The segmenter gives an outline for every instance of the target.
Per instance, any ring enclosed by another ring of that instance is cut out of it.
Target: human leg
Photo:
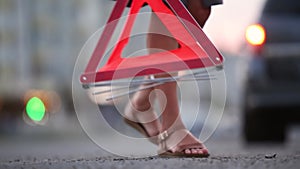
[[[156,131],[155,134],[159,130],[160,132],[167,131],[173,136],[168,138],[169,142],[176,139],[176,135],[186,134],[174,147],[168,147],[168,149],[171,153],[175,153],[178,151],[185,154],[192,154],[207,155],[208,151],[202,143],[189,132],[186,129],[182,121],[179,113],[179,109],[177,95],[177,86],[176,82],[171,82],[159,86],[155,88],[163,92],[166,97],[157,97],[162,103],[164,98],[167,101],[162,113],[161,118],[162,119],[161,124],[162,129],[158,129],[158,120],[156,120],[152,123],[143,124],[147,131],[150,130]],[[149,49],[149,54],[158,50],[170,50],[178,48],[178,42],[173,38],[160,21],[155,14],[152,14],[149,32],[156,32],[154,33],[150,33],[147,38],[147,46]],[[203,27],[210,13],[210,8],[204,7],[201,1],[195,0],[187,0],[187,7],[190,11],[199,24]],[[152,113],[147,111],[151,106],[149,99],[150,94],[154,88],[151,89],[144,90],[135,94],[131,101],[133,106],[136,109],[140,111],[145,112]],[[162,74],[155,77],[166,77],[171,76],[167,74]],[[140,116],[147,116],[142,114],[139,112]],[[174,132],[179,131],[181,132]]]
[[[184,125],[180,116],[178,103],[177,90],[177,86],[176,82],[171,82],[155,87],[164,93],[164,97],[157,97],[160,103],[164,102],[164,104],[166,100],[166,104],[164,108],[161,116],[162,132],[167,131],[170,133],[174,133],[178,130],[184,131],[180,133],[186,134],[181,138],[177,138],[178,144],[177,144],[170,148],[167,149],[174,153],[177,151],[181,151],[186,154],[196,154],[203,155],[203,154],[207,155],[208,152],[204,145],[189,132],[188,133]],[[147,47],[151,50],[151,49],[170,50],[178,48],[178,42],[173,38],[160,21],[154,13],[151,19],[150,25],[149,32],[157,32],[157,34],[148,34],[148,43]],[[171,76],[167,74],[162,74],[155,77],[166,77]],[[172,139],[176,139],[173,134]],[[188,145],[194,145],[189,147]],[[173,140],[171,141],[175,141],[177,140]],[[179,147],[185,148],[183,149]]]
[[[153,92],[154,88],[149,88],[151,89],[142,90],[134,94],[130,102],[127,106],[125,114],[127,113],[127,117],[130,116],[140,116],[140,119],[132,119],[135,120],[140,120],[140,122],[150,120],[148,121],[152,121],[149,123],[143,123],[144,128],[148,131],[149,136],[153,136],[158,135],[161,130],[161,127],[158,119],[156,120],[150,119],[148,118],[153,118],[154,116],[153,108],[151,107],[150,94]],[[179,46],[174,38],[168,38],[172,36],[171,35],[161,23],[155,14],[152,14],[150,26],[149,31],[152,32],[158,32],[161,34],[150,33],[148,34],[147,39],[147,45],[149,52],[149,53],[153,53],[157,51],[158,50],[168,50],[175,49]],[[167,75],[160,75],[165,77],[169,75]],[[149,117],[149,114],[152,114],[151,117]]]

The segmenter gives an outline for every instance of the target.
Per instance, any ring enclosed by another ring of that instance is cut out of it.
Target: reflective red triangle
[[[183,5],[179,0],[166,0],[169,6],[169,7],[161,1],[155,0],[133,0],[129,15],[121,36],[106,64],[98,70],[96,70],[111,38],[111,34],[114,33],[116,24],[114,21],[120,18],[128,1],[129,0],[119,0],[116,4],[99,41],[85,71],[80,80],[83,84],[131,77],[176,71],[222,65],[223,59],[221,55],[210,41],[196,22],[191,16]],[[123,50],[128,43],[132,27],[135,21],[137,14],[144,3],[147,3],[176,40],[178,41],[180,48],[174,50],[130,58],[123,58],[121,55]]]

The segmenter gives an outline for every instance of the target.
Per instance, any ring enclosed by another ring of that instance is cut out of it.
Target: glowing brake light
[[[251,25],[247,27],[246,32],[246,40],[247,40],[249,44],[256,46],[262,45],[265,42],[266,38],[266,34],[265,30],[263,26],[258,24],[254,24],[256,25]]]

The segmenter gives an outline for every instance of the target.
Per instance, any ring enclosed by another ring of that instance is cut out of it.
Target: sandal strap
[[[158,142],[160,145],[160,151],[168,151],[169,147],[167,146],[167,142],[168,138],[176,132],[180,131],[181,130],[185,130],[185,131],[188,129],[179,129],[175,130],[166,130],[162,132],[158,135]]]
[[[158,142],[160,145],[160,151],[166,151],[168,150],[167,141],[167,139],[177,130],[173,131],[170,131],[166,130],[162,132],[158,135]]]
[[[159,142],[165,141],[169,136],[169,133],[166,129],[165,131],[159,134],[158,136]]]
[[[179,128],[181,129],[166,130],[162,132],[158,135],[158,138],[160,142],[165,141],[173,134],[179,131],[183,130],[185,132],[189,133],[189,131],[188,130],[184,128]]]
[[[171,145],[168,146],[167,140],[171,137],[176,133],[177,133],[179,137],[178,139],[183,139],[187,136],[185,135],[189,135],[191,133],[186,129],[180,129],[176,130],[168,131],[166,130],[164,131],[158,135],[158,140],[160,147],[160,148],[159,152],[163,152],[170,151],[171,147],[174,146],[176,145],[171,141]],[[179,141],[178,140],[177,146],[178,146],[177,151],[180,152],[184,150],[184,149],[191,148],[196,148],[205,149],[205,147],[199,143],[198,142],[182,145],[178,145],[181,142]],[[178,133],[176,132],[183,132],[186,134]],[[191,137],[194,137],[192,134]],[[168,143],[170,144],[170,142]],[[176,139],[176,136],[175,137]]]

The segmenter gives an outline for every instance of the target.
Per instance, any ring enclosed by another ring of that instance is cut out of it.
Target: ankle
[[[150,109],[151,108],[151,104],[150,103],[146,101],[142,101],[138,99],[132,99],[131,102],[132,105],[135,110],[142,111],[146,111]]]
[[[177,121],[170,124],[165,122],[165,124],[163,121],[162,126],[162,132],[167,130],[168,131],[173,131],[181,129],[186,129],[186,128],[182,121],[181,120],[177,120]]]

